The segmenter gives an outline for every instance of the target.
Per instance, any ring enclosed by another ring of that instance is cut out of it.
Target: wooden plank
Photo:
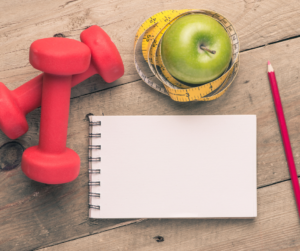
[[[109,94],[109,101],[106,100],[107,92],[102,92],[73,100],[73,107],[78,102],[88,104],[88,108],[84,109],[80,108],[83,112],[82,116],[88,113],[110,115],[170,115],[203,114],[207,115],[214,114],[256,114],[258,123],[258,186],[260,187],[284,180],[288,179],[289,175],[273,102],[266,71],[267,67],[267,61],[271,60],[276,72],[283,105],[292,145],[294,151],[296,165],[300,165],[300,157],[298,153],[300,149],[298,142],[300,140],[297,120],[300,110],[296,107],[300,107],[299,94],[299,80],[298,57],[296,53],[300,48],[298,39],[288,41],[241,53],[241,66],[237,77],[233,85],[225,95],[218,99],[211,102],[185,103],[175,103],[167,97],[156,92],[140,81],[108,90]]]
[[[217,250],[228,251],[235,251],[250,250],[254,251],[269,250],[300,250],[300,241],[299,237],[300,231],[299,219],[292,191],[292,186],[290,181],[286,181],[272,186],[258,189],[258,217],[254,219],[149,219],[142,222],[93,235],[80,239],[41,249],[39,251],[54,251],[99,250],[111,251],[115,250],[146,251],[165,251],[169,250],[184,251],[194,251],[198,250],[213,251]],[[163,237],[164,241],[156,242],[157,236]]]
[[[279,86],[296,162],[299,167],[299,143],[300,137],[297,119],[300,114],[299,85],[299,58],[297,52],[300,48],[300,38],[241,53],[241,67],[233,86],[220,98],[211,102],[175,103],[168,97],[153,90],[140,80],[132,83],[72,99],[69,123],[68,140],[67,145],[79,154],[82,161],[80,175],[75,181],[68,184],[52,186],[37,183],[28,179],[22,172],[19,166],[13,170],[0,172],[0,181],[3,189],[0,190],[0,250],[34,249],[100,232],[123,222],[123,220],[93,220],[88,218],[88,181],[87,166],[88,123],[85,115],[92,113],[96,115],[166,115],[221,114],[256,114],[258,123],[258,187],[264,186],[287,179],[289,176],[270,90],[267,78],[267,60],[271,60],[277,74]],[[38,141],[38,137],[40,110],[38,109],[27,116],[30,128],[29,132],[16,141],[26,147],[36,145]],[[0,147],[6,143],[11,141],[0,131]],[[1,169],[9,164],[0,164]],[[12,148],[14,153],[18,153],[18,149]],[[223,221],[215,221],[222,226]],[[10,163],[13,159],[4,159]],[[269,203],[277,200],[276,196]],[[270,213],[270,221],[274,220]],[[4,154],[10,154],[7,149]],[[294,210],[294,204],[291,209]]]
[[[189,8],[197,8],[210,9],[225,15],[235,26],[239,35],[241,43],[241,51],[263,45],[300,34],[300,28],[298,24],[300,20],[300,4],[297,0],[283,1],[278,0],[274,1],[246,0],[242,1],[229,0],[225,2],[216,0],[203,0],[200,5],[198,0],[187,1],[181,0],[167,2],[158,0],[148,1],[135,0],[127,2],[105,0],[101,1],[85,0],[63,1],[57,0],[49,2],[40,0],[24,1],[12,0],[14,1],[0,1],[0,41],[1,45],[0,50],[1,59],[0,64],[0,80],[6,84],[10,89],[14,89],[38,74],[36,70],[32,68],[28,61],[28,50],[31,43],[36,39],[53,36],[54,34],[61,33],[71,38],[79,39],[79,35],[84,28],[93,24],[98,24],[109,34],[119,49],[125,65],[125,76],[110,85],[105,84],[99,76],[89,79],[74,89],[71,95],[74,97],[122,84],[131,82],[140,79],[136,72],[133,62],[133,44],[134,36],[140,24],[150,16],[163,10]]]

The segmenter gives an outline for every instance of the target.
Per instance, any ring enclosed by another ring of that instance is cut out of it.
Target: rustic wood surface
[[[300,233],[299,218],[297,212],[293,209],[295,206],[292,190],[290,182],[286,181],[274,186],[269,186],[258,190],[259,217],[255,219],[224,219],[220,220],[212,219],[196,219],[183,220],[155,219],[157,220],[142,219],[134,224],[108,231],[104,231],[100,233],[83,238],[42,249],[40,251],[52,251],[59,250],[63,251],[82,250],[106,250],[113,251],[117,250],[144,251],[167,251],[171,250],[178,251],[205,250],[210,251],[223,250],[221,251],[244,250],[246,251],[251,250],[255,251],[270,250],[300,250],[300,241],[299,237]],[[157,235],[164,238],[164,242],[157,242]]]
[[[286,161],[266,72],[266,63],[269,59],[275,68],[296,164],[300,173],[300,126],[299,74],[300,30],[300,1],[260,0],[226,1],[210,0],[196,1],[170,0],[166,1],[78,0],[55,0],[51,1],[35,0],[1,0],[0,5],[0,81],[5,83],[11,90],[40,73],[28,63],[28,48],[33,41],[40,38],[49,37],[59,33],[78,40],[81,32],[89,25],[96,24],[102,27],[111,37],[119,49],[125,65],[125,76],[111,84],[106,84],[100,77],[96,75],[73,88],[68,133],[68,145],[80,155],[82,161],[80,175],[75,181],[68,184],[53,186],[41,184],[30,180],[20,170],[20,161],[23,149],[38,143],[40,108],[27,115],[30,129],[25,135],[13,142],[0,131],[0,250],[141,250],[300,250],[299,236],[300,228]],[[86,115],[91,113],[98,115],[157,115],[212,114],[256,114],[258,123],[257,143],[258,195],[258,218],[251,220],[150,220],[146,219],[116,220],[94,220],[88,218],[88,179],[87,164],[88,124]],[[238,32],[241,44],[241,61],[239,73],[231,88],[220,98],[211,102],[185,103],[176,103],[167,97],[156,92],[143,83],[136,72],[133,62],[133,46],[134,36],[140,24],[150,16],[162,10],[192,8],[211,9],[224,15],[233,23]],[[163,236],[163,241],[157,242],[156,236]]]

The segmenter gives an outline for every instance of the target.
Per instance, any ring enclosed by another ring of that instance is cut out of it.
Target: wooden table
[[[79,40],[80,33],[88,26],[96,24],[102,27],[111,37],[119,49],[125,65],[125,75],[112,84],[106,84],[97,74],[71,90],[72,94],[67,145],[79,154],[82,161],[80,175],[75,181],[68,184],[52,186],[38,183],[28,179],[21,171],[20,162],[23,149],[38,143],[40,108],[27,115],[30,128],[25,135],[16,140],[10,140],[0,131],[0,250],[95,250],[112,251],[118,250],[139,251],[162,250],[166,251],[217,250],[283,250],[287,251],[300,250],[300,226],[287,165],[267,76],[267,60],[271,61],[276,73],[294,154],[296,165],[300,166],[300,81],[299,77],[300,51],[300,2],[296,0],[283,1],[277,0],[229,0],[225,1],[213,0],[170,0],[166,1],[118,0],[54,0],[50,1],[36,0],[5,0],[0,2],[0,78],[11,90],[40,73],[28,63],[28,48],[34,40],[59,34]],[[258,123],[257,140],[258,217],[254,219],[217,219],[162,219],[96,220],[88,218],[88,136],[88,126],[87,115],[91,113],[97,115],[178,115],[211,114],[256,114]],[[169,98],[151,89],[142,82],[135,69],[133,62],[133,43],[135,34],[140,24],[150,16],[162,10],[192,8],[210,9],[225,15],[236,27],[241,42],[240,67],[239,73],[232,86],[221,98],[211,102],[175,103]],[[158,242],[156,236],[162,236],[164,240]]]

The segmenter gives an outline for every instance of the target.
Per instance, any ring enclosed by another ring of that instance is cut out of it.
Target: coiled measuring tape
[[[219,14],[209,10],[191,9],[186,9],[184,10],[169,10],[160,12],[152,16],[141,25],[136,34],[134,44],[134,62],[138,73],[144,82],[157,91],[169,96],[174,100],[179,102],[200,101],[210,101],[220,97],[227,91],[237,74],[239,66],[239,42],[237,34],[234,27],[226,18]],[[196,87],[190,87],[174,78],[166,69],[161,58],[161,40],[167,28],[179,18],[194,13],[198,13],[210,16],[219,22],[226,30],[231,40],[232,48],[232,54],[231,61],[227,69],[220,77],[213,81]],[[143,38],[142,45],[142,54],[152,72],[159,82],[152,81],[141,69],[137,61],[137,56],[138,50],[137,45],[141,38]]]

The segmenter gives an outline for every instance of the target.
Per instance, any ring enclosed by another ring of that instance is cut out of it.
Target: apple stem
[[[214,54],[217,52],[215,50],[211,50],[201,45],[200,47],[201,49],[211,53]]]

